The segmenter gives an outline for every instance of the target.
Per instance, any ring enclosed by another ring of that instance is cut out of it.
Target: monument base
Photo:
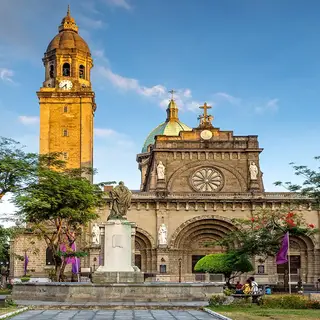
[[[140,272],[112,272],[96,271],[92,276],[92,282],[96,284],[118,283],[143,283],[144,281],[144,273]]]

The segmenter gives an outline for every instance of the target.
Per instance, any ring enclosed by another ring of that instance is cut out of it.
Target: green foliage
[[[223,253],[211,254],[204,257],[200,259],[197,263],[194,268],[195,271],[201,272],[216,273],[220,273],[224,275],[228,284],[231,279],[238,276],[243,273],[253,271],[254,269],[251,262],[249,260],[246,255],[239,255],[233,252],[231,253]]]
[[[20,143],[8,138],[0,137],[0,200],[7,193],[14,193],[22,188],[32,175],[35,171],[37,160],[37,155],[32,153],[26,153],[23,149],[23,147]]]
[[[209,306],[212,307],[218,306],[225,305],[227,304],[228,298],[226,296],[220,295],[212,295],[210,299],[209,300]]]
[[[307,225],[302,215],[302,214],[285,210],[270,210],[264,209],[254,213],[249,217],[245,219],[233,219],[232,221],[236,228],[216,243],[225,247],[229,251],[235,251],[238,255],[259,256],[265,258],[269,256],[273,256],[278,252],[283,235],[287,232],[291,235],[307,235],[309,236],[319,231],[311,224]]]
[[[11,234],[11,229],[7,228],[5,228],[0,225],[0,260],[1,262],[5,262],[9,261],[9,242]]]
[[[317,211],[320,207],[320,165],[315,171],[306,166],[302,165],[297,165],[294,163],[290,163],[290,164],[294,170],[296,175],[304,178],[304,182],[300,185],[289,182],[284,182],[278,181],[274,183],[277,186],[281,186],[292,192],[300,192],[302,196],[304,196],[308,198],[313,199],[312,205]],[[320,156],[313,158],[318,161],[320,160]]]
[[[232,296],[230,295],[235,294],[236,291],[234,289],[226,288],[225,288],[223,292],[226,296]]]
[[[299,295],[274,295],[272,296],[265,296],[261,299],[261,303],[262,307],[267,308],[271,308],[292,309],[320,309],[320,302],[318,301],[312,301],[307,298],[307,297]]]
[[[72,251],[71,246],[83,232],[89,222],[97,218],[96,209],[104,205],[103,194],[101,184],[97,185],[89,183],[91,182],[85,177],[94,172],[91,168],[73,169],[66,169],[65,164],[61,159],[60,154],[39,155],[36,176],[28,182],[24,188],[17,191],[14,201],[19,210],[17,214],[20,220],[24,221],[30,225],[32,230],[40,239],[44,239],[48,247],[52,250],[56,269],[60,268],[60,271],[56,270],[58,279],[63,278],[64,266],[64,261],[58,253],[62,244],[64,244],[68,253]],[[79,256],[82,256],[80,251]]]
[[[11,298],[7,297],[9,298],[6,298],[5,302],[5,306],[8,307],[12,307],[17,306],[16,302]]]
[[[26,277],[22,277],[19,279],[23,282],[27,282],[31,279],[30,278],[29,276],[24,276]]]

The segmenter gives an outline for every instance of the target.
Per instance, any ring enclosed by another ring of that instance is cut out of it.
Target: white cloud
[[[39,117],[35,116],[19,116],[19,122],[25,125],[31,125],[38,124],[39,122]]]
[[[151,87],[144,86],[140,84],[139,80],[132,78],[128,78],[115,73],[111,69],[104,66],[97,66],[97,71],[101,76],[105,78],[114,86],[124,91],[132,91],[144,97],[153,98],[157,100],[160,107],[165,108],[167,107],[170,100],[169,89],[164,86],[160,84],[155,85]],[[178,89],[174,94],[174,99],[177,105],[181,109],[185,109],[194,111],[196,108],[196,103],[199,107],[201,104],[196,101],[192,100],[192,94],[191,89]],[[97,51],[98,55],[102,58],[104,57],[103,51]],[[192,108],[189,106],[195,106]]]
[[[130,5],[128,0],[103,0],[103,2],[104,2],[111,6],[125,8],[123,9],[129,10],[131,9],[131,5]]]
[[[279,108],[279,99],[275,98],[276,99],[271,99],[266,102],[266,103],[255,107],[255,112],[259,114],[261,114],[267,112],[277,112]]]
[[[80,14],[77,16],[77,20],[79,20],[79,25],[80,25],[87,28],[92,29],[101,29],[105,27],[105,23],[101,20],[94,19],[90,18],[87,16]]]
[[[118,133],[112,129],[105,129],[99,128],[95,128],[94,131],[95,136],[102,138],[104,138],[117,135]]]
[[[225,101],[233,105],[239,105],[241,103],[241,99],[233,96],[227,93],[223,92],[218,92],[213,95],[216,100],[218,101],[220,100]]]
[[[5,82],[7,82],[14,83],[14,82],[12,78],[14,75],[14,71],[10,69],[4,68],[0,68],[0,79]]]

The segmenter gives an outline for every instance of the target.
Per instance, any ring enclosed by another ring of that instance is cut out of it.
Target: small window
[[[63,136],[66,137],[69,135],[68,132],[68,130],[67,129],[63,129]]]
[[[68,112],[68,106],[64,106],[63,108],[63,112],[66,113]]]
[[[64,152],[62,153],[63,159],[64,160],[68,160],[68,152]]]
[[[53,256],[53,252],[51,248],[49,246],[46,250],[46,265],[53,265],[53,266],[55,265]]]
[[[55,65],[51,64],[49,70],[49,76],[50,78],[54,78],[54,66]]]
[[[70,68],[70,64],[68,63],[64,63],[63,66],[63,76],[68,77],[69,77],[71,73]]]
[[[85,79],[85,67],[82,65],[80,65],[79,68],[79,78],[84,79]]]

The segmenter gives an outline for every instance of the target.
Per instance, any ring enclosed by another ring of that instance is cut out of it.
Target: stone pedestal
[[[260,192],[260,187],[258,181],[259,180],[251,180],[250,183],[250,191],[253,192]]]
[[[104,226],[104,263],[94,273],[92,277],[92,283],[111,283],[144,282],[144,274],[139,271],[138,269],[133,267],[132,262],[132,239],[131,241],[133,223],[129,222],[126,220],[109,220]]]

